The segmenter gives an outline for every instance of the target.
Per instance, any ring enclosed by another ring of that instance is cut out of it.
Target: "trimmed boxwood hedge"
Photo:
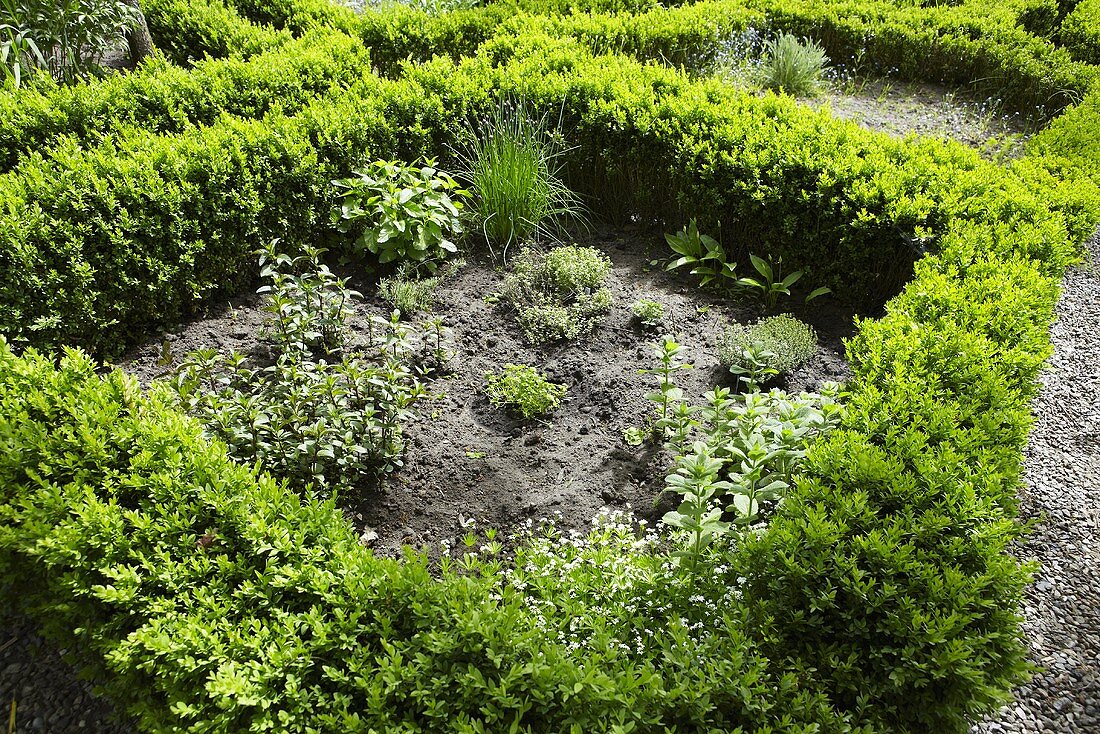
[[[1097,78],[1097,69],[1074,61],[1069,54],[1043,35],[1057,23],[1058,12],[1051,0],[1026,0],[990,5],[979,0],[946,4],[899,4],[877,0],[847,0],[825,3],[814,0],[706,0],[696,3],[667,2],[670,7],[591,0],[520,0],[490,3],[486,7],[436,15],[403,7],[367,12],[360,16],[325,0],[281,0],[277,3],[229,0],[243,16],[298,33],[322,23],[363,38],[384,70],[406,57],[424,61],[435,55],[468,56],[512,15],[517,27],[550,30],[544,23],[556,25],[557,35],[569,35],[592,42],[594,47],[667,60],[674,64],[698,64],[712,59],[716,43],[749,25],[807,35],[824,44],[834,60],[848,61],[858,56],[873,69],[905,78],[973,86],[974,91],[994,95],[1012,109],[1044,120],[1083,95]]]
[[[1092,64],[1100,64],[1100,0],[1082,0],[1064,20],[1060,30],[1060,39],[1072,55],[1078,60]]]
[[[370,78],[340,94],[313,102],[295,116],[246,121],[228,118],[169,137],[132,131],[91,150],[67,144],[0,177],[3,297],[10,307],[0,318],[0,331],[18,343],[82,345],[102,353],[116,352],[155,323],[168,323],[192,312],[212,295],[238,289],[250,278],[254,243],[277,236],[294,245],[328,234],[333,179],[373,157],[447,155],[451,121],[486,111],[500,93],[519,94],[546,108],[561,108],[570,135],[579,143],[570,163],[575,186],[628,212],[676,223],[692,215],[725,237],[728,250],[742,256],[749,245],[813,271],[813,277],[858,304],[878,304],[904,284],[916,259],[933,249],[948,223],[956,219],[993,219],[1013,228],[1034,221],[1048,231],[1043,249],[1029,255],[1043,260],[1068,248],[1067,232],[1079,241],[1098,212],[1095,186],[1036,193],[1034,176],[1022,178],[984,161],[966,146],[890,139],[773,95],[758,97],[621,57],[593,56],[576,41],[526,34],[484,43],[478,57],[456,63],[444,58],[409,68],[399,81]],[[1062,211],[1052,214],[1047,197]]]
[[[604,205],[673,222],[691,215],[716,226],[735,253],[752,241],[862,300],[893,296],[882,319],[861,321],[847,352],[854,368],[843,426],[812,451],[807,470],[767,529],[738,548],[729,573],[742,577],[743,595],[720,614],[707,647],[686,653],[673,646],[643,665],[609,651],[582,658],[537,633],[518,598],[498,592],[496,567],[434,579],[415,556],[402,563],[370,557],[332,504],[300,499],[283,486],[232,462],[159,392],[145,396],[119,372],[100,377],[89,358],[71,351],[59,360],[0,346],[0,570],[6,593],[93,666],[107,691],[148,731],[556,731],[963,732],[971,718],[1001,701],[1027,669],[1015,608],[1028,573],[1003,552],[1021,528],[1013,519],[1021,456],[1061,272],[1100,216],[1096,183],[1079,169],[1097,156],[1090,132],[1059,136],[1058,127],[1096,118],[1093,96],[1031,142],[1028,157],[1002,169],[959,145],[889,139],[773,96],[756,97],[620,56],[592,54],[590,39],[562,29],[633,23],[623,18],[548,18],[540,28],[508,29],[479,41],[477,58],[401,66],[396,80],[365,75],[287,113],[263,104],[211,122],[166,101],[132,122],[148,128],[162,115],[180,122],[170,135],[122,126],[92,148],[66,138],[0,177],[0,331],[23,346],[78,343],[104,353],[249,281],[252,247],[273,236],[298,244],[326,236],[332,177],[372,157],[446,153],[453,121],[491,109],[501,91],[562,112],[568,135],[579,144],[569,162],[572,182]],[[327,5],[281,0],[264,17],[301,35],[326,21]],[[1055,79],[1088,79],[1088,67],[1067,65]],[[263,8],[236,2],[246,17]]]
[[[155,47],[175,64],[186,65],[205,58],[241,57],[247,58],[280,45],[291,39],[289,31],[278,31],[267,26],[256,24],[241,16],[220,0],[144,0],[142,7]]]
[[[369,55],[359,42],[343,33],[320,30],[249,59],[206,59],[186,70],[156,58],[131,74],[114,76],[96,83],[60,87],[51,85],[31,91],[0,91],[0,171],[10,170],[25,154],[47,152],[63,138],[88,146],[127,128],[138,127],[150,133],[176,133],[196,126],[211,125],[226,115],[244,118],[260,118],[276,108],[281,114],[292,114],[319,97],[332,95],[371,76]]]

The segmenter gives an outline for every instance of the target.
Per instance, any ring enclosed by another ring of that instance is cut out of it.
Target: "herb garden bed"
[[[2,92],[0,128],[0,577],[10,605],[68,648],[138,729],[153,732],[755,732],[865,734],[965,731],[1028,675],[1018,606],[1030,572],[1005,552],[1025,531],[1016,518],[1023,454],[1061,276],[1100,219],[1100,70],[1088,62],[1094,4],[1071,12],[1048,0],[898,6],[878,0],[725,0],[609,11],[607,1],[514,0],[444,12],[394,8],[356,12],[324,0],[147,0],[150,25],[169,57],[112,80]],[[951,141],[881,135],[773,92],[745,91],[709,74],[711,63],[760,28],[767,53],[753,79],[775,91],[813,90],[825,57],[866,60],[875,74],[980,87],[1032,121],[1050,122],[1010,156],[983,156]],[[464,227],[469,262],[439,285],[441,322],[405,326],[374,296],[355,306],[314,248],[385,271],[394,301],[446,274]],[[799,310],[822,340],[785,384],[822,393],[786,400],[758,388],[807,352],[807,326],[781,319],[751,331],[717,322],[756,315],[724,295],[753,294],[782,312],[820,285],[834,294]],[[658,222],[656,229],[597,230],[583,245],[522,254],[517,246],[569,230],[581,199],[611,221]],[[497,529],[560,513],[561,528],[539,527],[507,548]],[[588,525],[600,506],[627,506],[649,518],[643,530],[618,513]],[[73,344],[110,358],[137,344],[120,372],[105,369]],[[808,270],[791,300],[774,270]],[[404,543],[454,547],[450,555],[398,554]],[[271,287],[272,323],[253,294],[257,274]],[[196,347],[171,387],[149,383]],[[507,275],[488,264],[511,244]],[[230,307],[208,319],[188,321],[229,298]],[[254,359],[218,356],[216,348],[239,347]],[[537,192],[516,217],[514,193]],[[714,368],[716,348],[738,377]],[[505,403],[540,418],[507,417]]]
[[[654,522],[673,505],[671,499],[656,505],[672,458],[652,446],[630,447],[623,439],[625,429],[643,424],[655,408],[645,397],[653,378],[638,373],[655,365],[653,348],[661,335],[673,335],[686,349],[686,360],[696,365],[677,381],[694,404],[716,385],[736,386],[736,378],[717,362],[717,342],[725,323],[754,321],[762,313],[751,301],[739,304],[699,288],[694,278],[664,271],[669,249],[659,231],[607,230],[592,241],[615,263],[610,285],[616,304],[591,336],[538,349],[524,340],[511,307],[499,299],[504,273],[487,258],[475,257],[438,289],[435,311],[449,331],[444,347],[452,354],[447,372],[425,381],[430,395],[412,406],[414,415],[405,425],[407,444],[402,470],[381,480],[365,480],[358,490],[340,498],[340,504],[376,550],[397,555],[402,545],[435,547],[441,540],[455,541],[467,532],[459,520],[508,531],[530,519],[553,518],[565,529],[585,530],[602,506],[620,509],[630,505],[638,517]],[[133,350],[119,365],[148,384],[154,377],[166,377],[188,351],[205,348],[262,354],[263,296],[244,296],[211,318],[198,320]],[[820,298],[807,306],[792,298],[781,303],[816,328],[821,344],[814,358],[773,384],[791,392],[818,390],[824,381],[842,381],[848,374],[841,341],[852,334],[852,309]],[[490,404],[485,392],[485,374],[506,363],[539,364],[553,382],[569,386],[563,406],[546,418],[526,420]],[[643,297],[664,305],[666,315],[661,324],[647,328],[631,314],[630,304]],[[387,315],[389,306],[372,294],[360,303],[351,329],[364,329],[362,315]],[[349,285],[368,295],[377,292],[376,281],[353,277]]]

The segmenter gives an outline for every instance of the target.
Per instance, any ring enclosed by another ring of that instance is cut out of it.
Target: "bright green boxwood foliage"
[[[1073,56],[1078,60],[1092,64],[1100,64],[1100,0],[1082,0],[1063,21],[1060,30],[1060,39]]]
[[[358,25],[358,15],[354,10],[339,3],[328,0],[226,0],[227,5],[249,20],[257,23],[291,31],[297,35],[317,26],[322,26],[338,29],[351,34]]]
[[[247,61],[235,58],[202,60],[187,71],[159,59],[152,59],[132,74],[112,76],[96,84],[61,87],[52,85],[38,91],[0,92],[0,170],[10,170],[22,156],[32,152],[46,153],[62,136],[88,144],[98,142],[101,137],[134,125],[153,133],[176,133],[193,126],[210,125],[224,115],[259,119],[274,108],[287,115],[297,111],[321,95],[332,94],[369,76],[370,56],[357,41],[339,32],[321,30],[284,43]]]
[[[655,662],[640,661],[606,645],[575,652],[545,635],[516,586],[502,583],[499,563],[467,561],[434,579],[421,557],[398,561],[372,557],[331,503],[299,498],[280,484],[228,460],[223,447],[204,441],[197,423],[174,412],[165,393],[142,396],[134,380],[117,371],[99,378],[91,361],[74,351],[58,363],[30,351],[19,359],[0,341],[0,572],[6,593],[42,619],[51,634],[63,636],[98,673],[106,691],[147,731],[479,732],[618,731],[629,721],[635,731],[764,731],[809,734],[821,723],[836,732],[844,719],[792,675],[771,673],[742,632],[736,609],[721,613],[710,641],[691,646],[676,619],[637,620],[673,632],[655,640]],[[585,567],[601,568],[597,555],[583,553]]]
[[[879,321],[863,320],[847,350],[854,369],[844,424],[816,449],[767,529],[738,548],[722,578],[740,584],[743,596],[711,621],[717,633],[703,650],[669,646],[640,661],[598,644],[580,657],[546,639],[513,589],[498,595],[492,570],[432,578],[421,563],[372,559],[330,505],[300,501],[276,484],[231,463],[159,395],[146,397],[117,373],[100,380],[85,357],[69,355],[59,368],[32,352],[19,359],[0,346],[0,572],[6,595],[40,618],[50,634],[84,653],[107,690],[150,731],[411,731],[609,731],[627,721],[641,731],[959,732],[1024,676],[1023,647],[1014,610],[1027,575],[1003,550],[1020,529],[1012,518],[1036,375],[1049,351],[1047,333],[1061,271],[1097,220],[1099,196],[1084,170],[1095,159],[1096,99],[1089,96],[1033,141],[1027,158],[1001,169],[960,146],[893,141],[772,97],[757,98],[618,56],[593,56],[591,33],[613,28],[623,49],[642,56],[686,37],[708,38],[695,22],[734,6],[739,20],[766,11],[776,28],[816,38],[838,60],[863,44],[877,63],[958,82],[991,77],[1015,104],[1060,105],[1058,91],[1084,92],[1097,73],[1021,27],[1027,3],[975,13],[973,3],[923,8],[866,0],[824,4],[802,0],[754,0],[750,10],[728,2],[634,14],[552,17],[478,39],[477,10],[434,27],[413,13],[391,26],[390,59],[407,47],[428,59],[431,43],[402,37],[401,28],[439,27],[438,37],[481,45],[478,58],[402,67],[399,80],[364,79],[287,117],[271,112],[262,120],[223,119],[163,136],[153,116],[93,148],[66,142],[0,176],[0,334],[49,346],[77,341],[105,352],[250,281],[251,244],[277,235],[300,244],[323,236],[331,205],[328,182],[373,158],[445,154],[452,120],[491,109],[500,91],[561,112],[577,148],[570,163],[576,186],[600,202],[608,190],[629,214],[748,227],[746,243],[797,267],[808,265],[838,292],[882,300],[913,275]],[[365,24],[340,10],[282,0],[265,19],[301,33],[327,14]]]
[[[714,81],[693,81],[674,71],[615,57],[594,57],[575,42],[528,36],[486,43],[478,57],[457,63],[441,58],[409,70],[397,82],[368,77],[345,92],[313,102],[296,115],[249,122],[229,118],[167,138],[135,130],[92,150],[63,145],[46,157],[29,159],[2,179],[0,291],[10,308],[0,315],[0,334],[38,344],[74,342],[102,350],[141,333],[144,324],[168,322],[194,310],[205,297],[239,288],[254,275],[247,243],[279,236],[291,244],[317,238],[327,230],[333,195],[328,182],[379,156],[410,160],[445,149],[450,120],[496,104],[496,93],[518,94],[543,107],[564,105],[565,124],[575,131],[578,147],[571,155],[576,187],[597,197],[610,188],[640,216],[683,222],[689,208],[707,228],[721,220],[747,242],[766,242],[772,259],[782,256],[791,268],[811,268],[817,281],[854,302],[877,303],[897,290],[920,255],[936,249],[947,221],[990,221],[998,240],[1031,223],[1047,232],[1027,255],[1047,261],[1072,247],[1066,238],[1083,239],[1097,210],[1096,186],[1056,189],[1050,175],[1023,178],[983,161],[969,148],[927,140],[899,142],[782,98],[746,95]],[[1037,194],[1043,176],[1055,194]],[[1052,213],[1043,198],[1051,198],[1062,213]]]
[[[220,0],[144,0],[141,6],[156,48],[175,64],[185,65],[208,57],[215,58],[232,57],[247,58],[280,45],[291,39],[291,34],[253,23],[242,17]]]

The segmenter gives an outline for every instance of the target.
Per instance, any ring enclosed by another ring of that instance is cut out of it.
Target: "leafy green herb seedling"
[[[688,225],[677,233],[665,235],[666,240],[672,249],[679,257],[671,261],[665,268],[670,271],[686,266],[690,267],[690,273],[699,277],[701,286],[714,284],[721,288],[732,286],[736,279],[736,263],[729,260],[723,246],[713,238],[698,231],[696,220],[691,218]]]

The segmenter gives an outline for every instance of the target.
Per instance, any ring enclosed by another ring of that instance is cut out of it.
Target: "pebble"
[[[1014,550],[1019,559],[1039,561],[1042,578],[1026,591],[1023,629],[1030,648],[1029,660],[1039,668],[1034,677],[1014,692],[1016,701],[991,718],[972,727],[971,734],[1100,734],[1100,545],[1095,518],[1100,517],[1100,436],[1097,429],[1100,383],[1100,311],[1100,229],[1090,242],[1091,267],[1076,268],[1067,272],[1051,335],[1054,351],[1049,369],[1042,375],[1042,389],[1032,405],[1036,420],[1025,455],[1025,486],[1021,491],[1021,519],[1038,521],[1033,533]]]

